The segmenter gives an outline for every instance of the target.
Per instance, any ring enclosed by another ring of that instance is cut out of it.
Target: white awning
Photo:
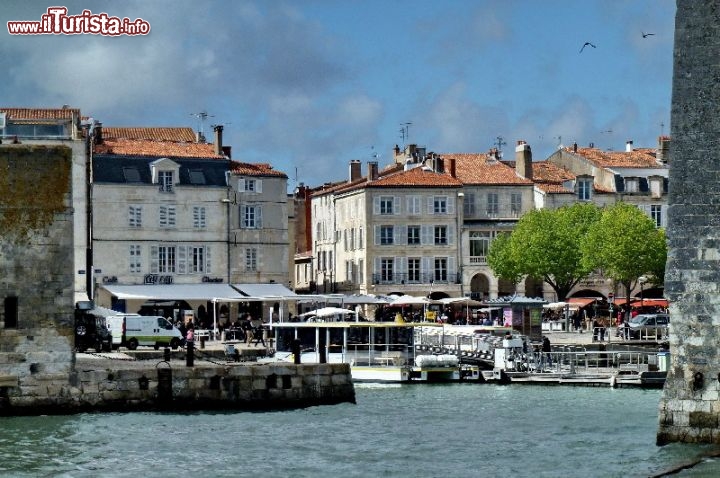
[[[292,299],[301,298],[301,297],[283,285],[276,283],[249,283],[245,284],[232,284],[232,286],[246,296],[274,299]]]
[[[227,284],[209,283],[203,283],[201,284],[169,284],[147,285],[104,285],[100,286],[111,294],[119,299],[173,300],[180,300],[245,301],[258,300],[251,297],[244,296]]]

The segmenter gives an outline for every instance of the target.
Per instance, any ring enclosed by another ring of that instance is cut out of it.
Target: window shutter
[[[434,244],[434,227],[429,225],[421,225],[421,245],[429,245]]]
[[[404,281],[407,281],[407,257],[395,257],[395,264],[396,270],[399,275],[399,278]]]
[[[380,245],[381,241],[381,227],[377,225],[374,226],[375,245]]]
[[[379,257],[375,257],[375,267],[374,274],[378,275],[378,277],[381,273],[381,258]]]
[[[177,246],[178,262],[177,261],[178,270],[178,274],[187,274],[187,255],[186,246]]]
[[[168,207],[168,226],[173,227],[176,225],[176,210],[174,206],[170,206],[172,207]]]
[[[246,179],[242,178],[241,178],[238,183],[239,185],[239,190],[241,191],[245,191],[247,190],[247,186]]]
[[[401,198],[397,196],[393,197],[393,211],[394,215],[400,215],[401,213],[401,204],[402,206]]]
[[[205,271],[208,275],[212,272],[211,265],[212,261],[211,260],[211,247],[209,246],[204,246],[205,258]]]
[[[158,246],[152,246],[150,247],[151,265],[150,270],[151,268],[151,273],[157,274],[159,270],[158,253],[159,255]]]
[[[258,180],[260,179],[256,180],[256,192],[258,193],[262,193],[262,180]]]
[[[403,245],[407,243],[407,226],[403,225],[399,225],[394,227],[394,236],[395,234],[394,240],[395,244]]]
[[[448,225],[447,228],[447,239],[448,245],[455,245],[455,225]]]
[[[261,229],[262,227],[262,207],[260,206],[255,206],[256,218],[256,228]]]
[[[427,206],[428,204],[428,215],[431,215],[435,214],[434,209],[434,197],[428,197]]]
[[[373,198],[373,207],[374,215],[379,215],[380,213],[380,198],[381,197],[377,196]]]
[[[456,200],[454,197],[450,196],[451,197],[447,197],[447,211],[448,215],[452,215],[455,214],[455,204]]]
[[[421,281],[423,276],[427,278],[424,281],[430,278],[434,278],[433,270],[431,260],[433,259],[429,257],[421,257]]]
[[[451,283],[456,281],[456,258],[454,257],[448,257],[447,259],[448,275],[448,279]]]

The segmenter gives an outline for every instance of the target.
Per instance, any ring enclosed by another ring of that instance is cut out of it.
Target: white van
[[[113,346],[125,346],[131,350],[137,349],[138,345],[153,346],[156,350],[163,346],[169,346],[173,349],[177,349],[181,345],[183,337],[180,331],[165,318],[160,316],[142,316],[134,314],[124,314],[106,317],[107,328],[111,331],[113,338]]]

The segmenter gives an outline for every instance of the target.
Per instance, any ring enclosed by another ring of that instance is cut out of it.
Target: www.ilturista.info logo
[[[140,18],[132,21],[126,17],[122,18],[111,16],[105,13],[94,14],[89,10],[85,10],[79,15],[67,15],[67,7],[51,7],[47,9],[47,13],[42,15],[40,21],[7,21],[9,35],[24,35],[65,34],[69,35],[82,34],[89,34],[115,36],[126,35],[147,35],[150,31],[150,24]]]

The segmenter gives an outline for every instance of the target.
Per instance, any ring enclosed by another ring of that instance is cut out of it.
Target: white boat
[[[430,323],[358,322],[279,322],[271,325],[276,347],[275,359],[290,362],[295,360],[292,351],[294,341],[299,341],[295,345],[300,347],[300,363],[346,363],[350,365],[353,381],[386,382],[440,382],[461,380],[458,356],[446,354],[436,354],[429,351],[421,351],[416,338],[422,336],[423,328],[443,326]]]

